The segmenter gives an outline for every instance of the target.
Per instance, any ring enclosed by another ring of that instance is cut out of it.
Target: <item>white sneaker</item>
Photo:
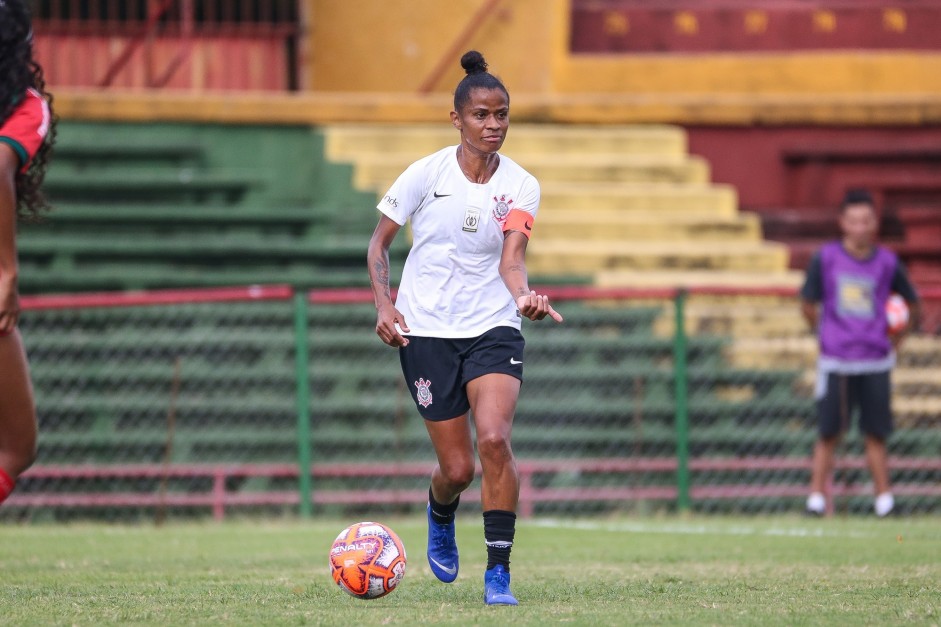
[[[878,517],[884,517],[890,514],[894,508],[894,498],[890,491],[877,495],[874,501],[874,511]]]
[[[817,516],[822,516],[825,514],[826,504],[826,500],[823,494],[818,492],[814,492],[809,495],[806,502],[806,513]]]

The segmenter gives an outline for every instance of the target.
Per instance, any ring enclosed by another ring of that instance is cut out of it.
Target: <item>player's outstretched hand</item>
[[[408,333],[410,330],[407,325],[403,316],[393,305],[389,304],[379,308],[377,312],[377,319],[376,332],[382,341],[388,345],[396,348],[407,346],[409,342],[408,338],[402,335],[396,325],[404,332]]]
[[[516,303],[521,315],[535,321],[540,320],[548,316],[559,323],[563,322],[563,317],[550,306],[547,295],[538,295],[534,290],[528,295],[521,296],[516,299]]]

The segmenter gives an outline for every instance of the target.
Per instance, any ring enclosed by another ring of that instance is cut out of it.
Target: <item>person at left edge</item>
[[[51,96],[46,93],[42,70],[33,58],[31,20],[24,0],[1,0],[0,5],[0,387],[0,504],[13,492],[17,479],[33,462],[36,456],[37,424],[32,390],[25,351],[17,325],[20,313],[16,243],[17,222],[36,218],[47,206],[39,190],[44,177],[55,132],[50,107]]]

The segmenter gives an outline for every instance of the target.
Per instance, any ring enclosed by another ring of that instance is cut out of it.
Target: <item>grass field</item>
[[[807,520],[800,518],[653,518],[520,521],[513,558],[513,589],[520,601],[520,607],[484,607],[481,600],[484,551],[479,517],[469,516],[457,522],[463,569],[454,585],[441,584],[431,576],[424,554],[424,521],[415,518],[383,520],[401,535],[410,559],[404,580],[390,596],[369,602],[353,599],[335,587],[328,574],[327,553],[334,536],[350,521],[272,522],[237,521],[220,524],[170,524],[164,527],[85,525],[63,526],[0,526],[0,625],[101,625],[134,624],[187,625],[438,625],[620,625],[643,624],[710,625],[770,625],[941,624],[941,525],[933,518]]]

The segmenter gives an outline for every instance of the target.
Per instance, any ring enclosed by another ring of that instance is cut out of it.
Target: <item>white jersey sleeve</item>
[[[412,164],[401,174],[381,200],[377,206],[378,210],[401,226],[405,225],[410,216],[419,208],[427,193],[426,187],[428,183],[426,173],[427,157]]]
[[[515,207],[515,208],[523,210],[529,213],[535,217],[538,210],[541,198],[541,194],[540,187],[536,178],[529,174],[523,181],[521,187],[521,195]]]

